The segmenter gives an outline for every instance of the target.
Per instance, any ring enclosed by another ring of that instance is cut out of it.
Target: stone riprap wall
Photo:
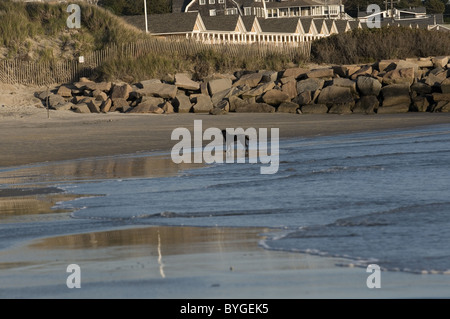
[[[365,65],[343,65],[310,69],[298,67],[279,71],[238,71],[233,74],[217,74],[200,81],[193,81],[189,74],[182,73],[165,76],[164,79],[150,79],[131,85],[126,83],[96,82],[83,78],[79,82],[62,85],[53,91],[36,92],[38,96],[50,109],[61,110],[71,110],[78,113],[105,113],[110,112],[167,114],[172,113],[207,113],[218,115],[230,112],[256,112],[263,113],[280,112],[300,114],[322,113],[335,114],[349,114],[354,113],[373,114],[415,112],[450,112],[450,65],[448,56],[398,60],[387,60]]]

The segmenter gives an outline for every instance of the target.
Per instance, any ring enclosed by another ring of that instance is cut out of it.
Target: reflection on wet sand
[[[58,202],[73,200],[82,196],[79,195],[71,194],[48,194],[44,195],[40,194],[41,195],[20,196],[4,197],[0,197],[0,223],[16,222],[21,218],[23,222],[23,217],[26,215],[34,216],[32,215],[54,214],[70,212],[68,211],[70,210],[54,208]]]
[[[269,231],[265,228],[250,228],[246,229],[238,228],[217,228],[195,227],[164,227],[154,226],[152,227],[124,229],[53,237],[43,239],[31,245],[32,248],[45,249],[78,249],[80,250],[132,246],[152,246],[159,250],[164,250],[165,254],[175,255],[182,254],[189,254],[198,252],[198,246],[204,244],[204,252],[208,251],[215,252],[227,249],[228,246],[235,246],[237,242],[242,250],[255,247],[259,234]]]
[[[89,262],[96,263],[101,262],[103,267],[107,267],[108,263],[119,263],[122,269],[133,260],[147,260],[150,264],[146,266],[141,261],[136,263],[140,267],[157,267],[154,274],[162,278],[166,278],[166,264],[172,270],[174,265],[171,261],[174,257],[184,255],[187,260],[194,258],[193,264],[207,265],[201,261],[208,257],[200,256],[214,256],[215,262],[220,264],[223,256],[228,253],[244,253],[258,250],[257,243],[260,235],[269,230],[262,228],[250,228],[246,229],[236,228],[219,228],[154,226],[150,227],[125,229],[69,235],[47,238],[37,241],[27,247],[35,251],[45,250],[45,255],[60,252],[75,258],[79,264]]]
[[[181,170],[198,168],[204,165],[200,164],[175,164],[169,156],[165,155],[158,156],[148,154],[108,157],[68,161],[39,164],[39,165],[10,169],[0,172],[0,184],[48,183],[49,182],[61,182],[68,181],[105,179],[136,178],[164,177],[177,175]]]

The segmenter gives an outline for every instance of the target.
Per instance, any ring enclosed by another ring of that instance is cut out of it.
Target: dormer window
[[[205,5],[206,4],[206,0],[199,0],[199,4],[201,5]]]
[[[209,4],[215,4],[215,0],[209,0]]]

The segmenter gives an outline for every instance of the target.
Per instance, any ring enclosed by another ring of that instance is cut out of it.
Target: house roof
[[[295,33],[299,22],[299,18],[284,18],[282,19],[258,19],[258,21],[260,25],[263,32],[284,33]]]
[[[348,20],[337,19],[336,21],[335,19],[335,24],[337,29],[339,33],[345,33],[349,22]]]
[[[257,18],[256,16],[244,16],[242,17],[241,17],[245,27],[247,31],[251,31],[252,28],[254,23]]]
[[[332,31],[333,26],[335,26],[335,20],[331,19],[325,19],[325,22],[327,26],[329,32],[331,33]],[[337,27],[336,30],[337,32]]]
[[[178,13],[158,14],[148,15],[148,29],[150,33],[161,34],[181,33],[186,32],[190,32],[194,30],[194,27],[198,18],[202,19],[197,12],[186,13]],[[140,29],[145,31],[145,15],[137,15],[135,16],[126,16],[122,17],[126,22],[135,26]]]
[[[361,25],[359,21],[349,21],[350,26],[351,30],[354,30],[360,27]]]
[[[311,28],[318,29],[315,27],[315,23],[313,23],[313,18],[300,18],[300,22],[302,23],[303,30],[304,28],[305,33],[309,33]]]
[[[204,17],[202,18],[206,28],[206,30],[223,31],[235,31],[239,21],[239,15],[222,15],[218,16],[210,16]]]
[[[325,20],[326,19],[315,19],[311,20],[315,23],[316,28],[319,33],[320,33],[323,27]],[[325,22],[325,26],[328,30],[328,28],[326,24]],[[329,33],[329,30],[324,31],[328,33]]]

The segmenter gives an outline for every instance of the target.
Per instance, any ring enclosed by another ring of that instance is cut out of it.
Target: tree
[[[434,14],[444,13],[445,9],[445,3],[440,0],[427,0],[425,1],[425,5],[427,12],[427,13]]]
[[[140,15],[144,14],[144,0],[101,0],[97,3],[101,6],[106,8],[110,10],[117,15]],[[171,0],[147,0],[147,10],[148,14],[153,14],[170,13],[172,10],[172,5]]]
[[[353,17],[357,17],[358,13],[358,11],[361,12],[366,12],[367,8],[370,4],[376,4],[380,6],[380,11],[384,10],[384,0],[347,0],[344,2],[345,8],[345,12],[352,16]]]
[[[397,8],[402,9],[412,7],[412,8],[417,7],[423,7],[423,4],[421,0],[400,0],[396,6]]]

